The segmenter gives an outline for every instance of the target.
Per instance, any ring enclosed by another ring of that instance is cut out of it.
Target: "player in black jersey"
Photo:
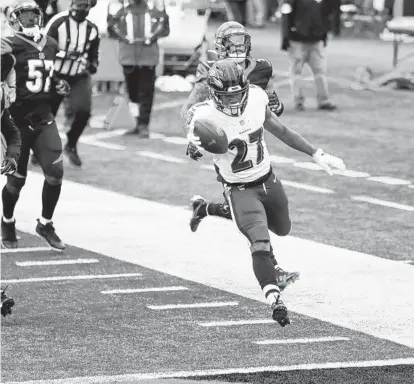
[[[269,106],[272,112],[279,116],[283,113],[284,107],[280,101],[274,89],[273,81],[274,77],[272,64],[268,60],[262,59],[256,59],[250,56],[251,46],[251,37],[245,27],[238,22],[230,21],[222,24],[217,30],[215,36],[215,51],[218,59],[229,58],[236,62],[243,67],[250,83],[258,86],[265,90],[269,99]],[[232,219],[229,205],[226,200],[221,203],[207,202],[203,197],[196,195],[191,198],[191,204],[193,209],[193,213],[190,222],[190,227],[193,232],[196,231],[202,219],[208,216],[216,216],[228,219]],[[196,80],[195,86],[187,101],[182,108],[181,115],[183,121],[187,121],[192,118],[190,108],[197,103],[204,101],[209,97],[209,88],[207,84],[207,77],[209,71],[215,60],[200,63],[197,69]],[[299,276],[299,272],[288,272],[279,267],[272,251],[272,261],[276,268],[279,288],[282,290],[289,284],[295,281]],[[187,153],[191,158],[198,160],[203,154],[196,148],[192,148],[190,143]]]
[[[21,0],[14,3],[6,9],[6,16],[15,33],[10,37],[4,38],[2,42],[2,52],[7,51],[15,58],[16,86],[16,101],[10,106],[9,110],[20,132],[22,142],[20,158],[17,167],[17,171],[12,175],[8,176],[7,183],[2,191],[3,215],[1,222],[3,246],[7,248],[17,248],[17,243],[14,212],[21,190],[25,183],[30,149],[32,149],[39,160],[45,177],[42,194],[42,212],[35,231],[50,244],[51,248],[62,251],[66,247],[56,233],[51,220],[60,195],[63,176],[62,144],[51,109],[52,99],[58,95],[66,95],[69,91],[69,85],[63,80],[56,79],[53,75],[55,57],[58,50],[58,43],[52,38],[44,35],[39,31],[42,25],[43,15],[41,10],[34,0]]]

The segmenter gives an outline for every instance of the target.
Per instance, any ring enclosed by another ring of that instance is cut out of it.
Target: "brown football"
[[[207,151],[214,154],[223,154],[227,152],[228,148],[228,139],[226,134],[224,130],[214,124],[211,120],[203,118],[204,119],[199,119],[194,122],[194,134],[199,137],[201,142],[201,146]]]

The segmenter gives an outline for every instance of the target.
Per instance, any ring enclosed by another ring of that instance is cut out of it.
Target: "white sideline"
[[[372,367],[378,367],[402,365],[410,365],[414,364],[414,358],[401,358],[399,359],[358,361],[318,363],[314,364],[302,364],[286,366],[239,367],[241,368],[216,369],[185,371],[150,373],[142,373],[107,376],[77,377],[73,378],[16,382],[6,382],[3,384],[88,384],[127,383],[131,384],[131,381],[137,381],[161,379],[176,378],[187,378],[219,375],[242,374],[265,372],[274,372],[303,371],[327,369],[361,368]]]
[[[1,250],[1,254],[16,253],[36,252],[48,251],[52,251],[54,250],[50,247],[27,247],[23,248],[18,248],[10,249],[2,248]]]
[[[245,239],[236,231],[233,223],[222,219],[208,218],[195,234],[188,229],[190,211],[184,209],[87,186],[65,180],[54,220],[57,232],[66,243],[98,253],[122,260],[264,302],[264,298],[255,279],[251,266],[251,256]],[[290,236],[279,238],[272,235],[272,239],[279,263],[288,270],[300,270],[301,280],[292,285],[284,293],[284,299],[291,310],[331,323],[414,348],[414,296],[412,292],[414,277],[414,268],[410,265]],[[37,195],[43,186],[43,175],[30,172],[16,209],[17,227],[26,232],[33,233],[35,220],[38,213],[38,204],[33,204],[33,195]],[[385,303],[392,306],[392,322],[384,307]],[[83,218],[79,222],[80,211]],[[194,249],[198,252],[195,258]]]
[[[263,340],[254,342],[254,344],[261,345],[272,345],[295,344],[316,343],[323,342],[346,341],[347,341],[351,340],[347,337],[321,337],[317,338],[307,338],[289,339],[267,340]]]

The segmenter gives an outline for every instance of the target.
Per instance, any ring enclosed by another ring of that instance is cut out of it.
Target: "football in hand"
[[[215,125],[214,123],[207,119],[199,119],[194,122],[194,135],[200,137],[201,147],[203,148],[208,152],[215,154],[223,154],[227,152],[228,148],[228,139],[226,134],[224,130]]]

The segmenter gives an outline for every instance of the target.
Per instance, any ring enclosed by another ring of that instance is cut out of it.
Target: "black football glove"
[[[199,147],[195,144],[191,142],[188,145],[186,153],[187,157],[188,156],[192,159],[196,161],[198,161],[203,155]]]
[[[278,117],[281,116],[284,110],[284,106],[282,102],[279,99],[275,91],[268,93],[269,104],[268,104],[271,111],[275,113]]]
[[[57,94],[63,96],[64,96],[68,95],[70,91],[70,87],[67,81],[62,79],[57,79],[55,85],[55,89]]]
[[[1,175],[11,175],[15,173],[17,169],[17,163],[15,159],[10,157],[5,157],[1,165]]]

